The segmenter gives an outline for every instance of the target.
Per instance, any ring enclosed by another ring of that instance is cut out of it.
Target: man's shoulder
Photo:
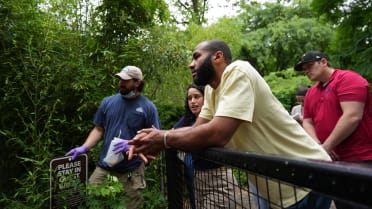
[[[138,95],[137,99],[141,101],[143,101],[147,103],[153,103],[149,98],[141,94],[139,95]]]
[[[147,106],[154,108],[156,108],[155,104],[148,98],[145,96],[141,95],[140,94],[137,98],[140,103]]]
[[[367,82],[368,84],[368,81],[361,75],[359,73],[352,70],[346,70],[336,69],[335,74],[335,78],[340,81],[342,80],[348,82],[354,83],[358,81],[364,83],[362,82]]]
[[[226,67],[226,74],[237,73],[239,73],[252,76],[259,76],[258,72],[257,71],[248,61],[241,60],[237,60],[233,62]]]
[[[114,102],[119,100],[117,99],[121,99],[121,96],[118,92],[117,94],[107,96],[102,99],[102,103],[105,104],[105,103],[109,103]]]
[[[351,70],[335,69],[335,72],[337,76],[354,76],[361,77],[361,75],[359,73],[352,70]]]
[[[238,67],[247,68],[245,67],[252,68],[254,67],[247,61],[241,60],[237,60],[231,63],[226,67],[229,69]]]

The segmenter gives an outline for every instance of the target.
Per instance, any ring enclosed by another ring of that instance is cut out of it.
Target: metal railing
[[[274,155],[268,155],[244,152],[239,152],[221,148],[210,148],[196,155],[199,157],[206,160],[223,165],[224,168],[233,170],[233,174],[228,173],[220,175],[209,174],[196,170],[194,176],[195,180],[194,184],[195,188],[206,186],[212,182],[220,185],[227,185],[226,188],[233,188],[229,195],[217,196],[217,199],[209,200],[208,207],[204,204],[203,206],[197,205],[196,208],[219,208],[212,201],[225,202],[228,208],[248,208],[253,209],[267,207],[257,203],[258,199],[269,204],[271,208],[285,208],[283,203],[278,204],[272,201],[269,193],[262,200],[255,190],[255,180],[248,181],[248,176],[256,178],[263,178],[267,181],[276,182],[279,186],[284,185],[292,187],[295,192],[308,188],[322,195],[329,197],[334,200],[362,208],[372,208],[372,165],[341,162],[330,162],[311,160],[292,158]],[[176,150],[168,150],[165,152],[166,172],[167,181],[166,179],[167,190],[166,197],[169,209],[191,208],[187,200],[188,196],[185,191],[184,168],[182,158],[182,151]],[[199,182],[199,175],[210,175],[210,177],[203,176],[203,180],[208,179],[206,184]],[[197,197],[199,191],[194,191]],[[220,179],[216,180],[217,175]]]

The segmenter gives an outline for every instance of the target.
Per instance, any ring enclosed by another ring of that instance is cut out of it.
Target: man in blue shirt
[[[135,66],[126,66],[116,75],[120,80],[119,86],[120,88],[119,93],[104,98],[99,107],[95,115],[93,122],[95,126],[90,133],[83,145],[69,151],[66,156],[72,155],[72,161],[78,155],[86,152],[98,143],[102,137],[104,138],[99,160],[95,169],[89,179],[89,183],[94,184],[98,184],[103,182],[109,173],[116,176],[123,185],[124,190],[128,195],[127,209],[134,209],[143,208],[143,199],[142,194],[145,187],[144,168],[145,170],[144,162],[138,157],[129,161],[126,154],[129,149],[130,145],[127,144],[128,140],[133,138],[140,129],[153,127],[160,128],[159,116],[155,105],[147,98],[140,94],[144,87],[144,83],[141,70]],[[114,153],[113,155],[121,157],[119,162],[114,163],[107,161],[107,153]],[[109,150],[111,142],[114,138],[118,138],[119,142],[113,142],[114,150]]]

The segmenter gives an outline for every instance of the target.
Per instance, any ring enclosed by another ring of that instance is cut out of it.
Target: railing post
[[[184,183],[183,172],[183,165],[181,161],[177,156],[177,150],[173,149],[165,150],[166,172],[167,179],[166,186],[167,184],[168,209],[183,209],[183,193],[184,189],[183,187]]]

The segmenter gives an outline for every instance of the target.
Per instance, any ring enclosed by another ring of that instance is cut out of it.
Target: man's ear
[[[214,61],[221,62],[219,61],[224,61],[224,59],[223,52],[221,51],[217,51],[214,56]]]
[[[326,64],[328,63],[328,60],[324,58],[323,57],[320,61],[321,63]]]
[[[142,81],[140,80],[135,80],[135,87],[138,88],[141,84]]]

